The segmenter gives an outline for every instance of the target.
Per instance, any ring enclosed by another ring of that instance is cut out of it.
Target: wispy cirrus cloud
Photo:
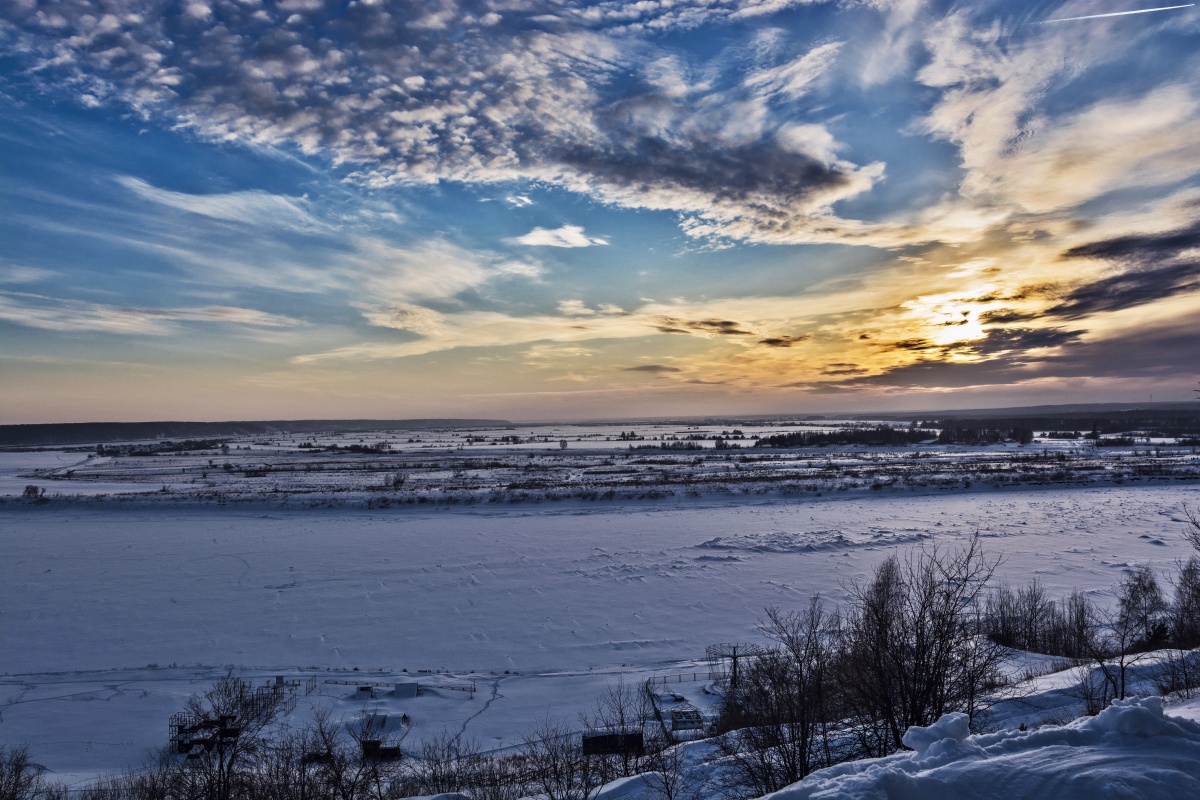
[[[213,219],[250,225],[305,232],[328,231],[330,226],[314,217],[307,209],[305,199],[285,197],[261,191],[247,191],[218,194],[196,194],[172,191],[156,187],[138,178],[123,175],[117,179],[118,183],[149,202]]]
[[[1077,207],[1115,190],[1154,187],[1174,183],[1200,173],[1200,106],[1193,90],[1196,65],[1182,65],[1191,78],[1186,81],[1165,73],[1157,85],[1132,97],[1085,92],[1064,110],[1048,108],[1047,94],[1078,77],[1085,68],[1099,68],[1130,54],[1153,29],[1142,29],[1094,48],[1092,33],[1080,27],[1047,27],[1022,38],[1003,38],[996,26],[980,26],[966,9],[959,9],[930,26],[924,40],[932,58],[917,74],[918,81],[942,93],[921,124],[927,132],[956,144],[965,173],[959,193],[972,202],[1013,213],[1050,214]],[[1073,55],[1088,52],[1086,67]]]
[[[164,336],[176,332],[179,323],[212,323],[259,328],[292,328],[302,324],[298,319],[247,308],[224,306],[210,306],[191,308],[151,308],[94,303],[27,293],[0,292],[0,318],[22,326],[60,332],[99,332],[132,335]]]
[[[538,260],[473,248],[439,237],[385,237],[380,230],[395,230],[394,220],[380,217],[370,206],[351,215],[336,208],[321,208],[307,200],[259,191],[201,194],[168,190],[124,175],[116,181],[146,203],[100,208],[78,204],[79,216],[103,214],[105,226],[57,218],[38,222],[49,232],[83,236],[156,256],[184,272],[194,285],[218,285],[232,291],[264,288],[291,293],[341,295],[349,302],[374,306],[439,301],[457,302],[460,296],[514,280],[539,281],[546,272]],[[244,229],[230,236],[228,224]]]
[[[50,280],[58,277],[58,273],[49,269],[4,263],[0,263],[0,282],[17,284],[34,283]]]

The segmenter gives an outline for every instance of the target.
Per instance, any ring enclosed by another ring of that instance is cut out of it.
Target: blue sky
[[[1192,398],[1200,345],[1200,12],[1125,2],[936,3],[919,0],[626,2],[199,0],[182,2],[5,0],[0,6],[0,422],[160,419],[469,416],[527,419],[887,409]]]

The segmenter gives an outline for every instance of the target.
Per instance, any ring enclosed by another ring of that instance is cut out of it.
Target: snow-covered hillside
[[[890,799],[895,800],[1049,800],[1174,800],[1200,796],[1200,725],[1193,720],[1165,715],[1158,697],[1118,701],[1095,717],[1086,717],[1062,726],[1048,726],[1035,730],[969,735],[964,714],[949,714],[928,728],[910,728],[904,742],[914,750],[875,760],[851,762],[815,772],[797,785],[771,795],[772,800]]]

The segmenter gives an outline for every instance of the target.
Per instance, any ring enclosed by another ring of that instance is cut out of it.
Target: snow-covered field
[[[936,431],[909,446],[854,445],[781,449],[755,447],[758,437],[781,433],[862,432],[873,427],[867,422],[828,422],[768,426],[548,426],[491,430],[424,430],[179,442],[158,440],[97,448],[5,454],[0,459],[0,490],[18,494],[31,484],[58,502],[128,502],[135,493],[139,502],[269,503],[294,506],[487,505],[617,501],[747,495],[821,497],[831,493],[923,493],[953,491],[984,484],[990,487],[1114,485],[1200,481],[1200,450],[1190,446],[1146,442],[1099,447],[1089,440],[1041,438],[1027,444],[1008,442],[985,445],[939,444]]]
[[[1130,566],[1146,564],[1165,570],[1189,551],[1181,538],[1183,504],[1200,505],[1200,487],[1192,481],[1139,485],[960,487],[952,492],[834,492],[820,496],[679,494],[655,500],[375,507],[153,502],[28,502],[16,497],[32,469],[62,469],[58,455],[37,452],[4,464],[6,500],[0,518],[0,742],[29,743],[31,754],[57,778],[76,783],[135,762],[166,741],[168,717],[229,667],[261,684],[277,675],[302,682],[316,675],[316,692],[300,695],[296,721],[318,704],[348,716],[361,710],[353,682],[387,685],[413,677],[427,687],[417,698],[399,699],[381,690],[370,705],[411,718],[413,740],[445,729],[475,738],[487,749],[512,746],[545,713],[572,720],[618,679],[637,684],[648,675],[669,676],[671,690],[706,708],[704,648],[712,643],[755,641],[764,607],[800,608],[815,594],[843,600],[847,582],[862,578],[886,555],[911,546],[955,546],[978,531],[990,553],[1005,556],[998,575],[1017,584],[1038,576],[1053,597],[1083,587],[1105,601]]]

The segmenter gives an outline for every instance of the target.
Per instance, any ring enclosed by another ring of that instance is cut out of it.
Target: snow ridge
[[[965,714],[949,713],[927,728],[911,727],[903,742],[914,750],[883,758],[844,763],[812,773],[800,783],[769,796],[773,800],[832,800],[836,798],[926,800],[990,799],[1001,800],[1087,800],[1125,798],[1132,800],[1178,800],[1183,797],[1200,797],[1200,723],[1166,715],[1159,697],[1119,700],[1096,716],[1083,718],[1063,726],[1046,726],[1035,730],[969,735]]]

